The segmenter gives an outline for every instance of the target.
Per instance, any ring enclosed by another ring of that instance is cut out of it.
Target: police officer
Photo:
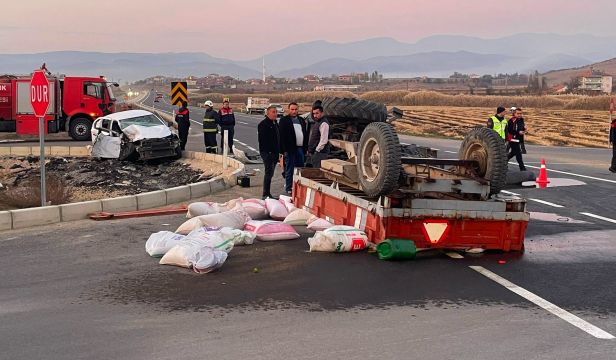
[[[186,101],[182,101],[181,106],[176,113],[175,120],[178,125],[178,133],[180,140],[181,146],[181,150],[184,151],[187,142],[188,132],[189,134],[190,121],[189,114],[188,105]]]
[[[213,108],[213,102],[209,100],[204,103],[206,109],[203,120],[203,126],[204,140],[206,153],[217,153],[217,141],[216,136],[218,132],[218,128],[219,118],[218,114]]]
[[[489,118],[487,122],[487,127],[494,130],[503,140],[504,143],[506,136],[506,129],[508,121],[505,117],[506,109],[500,105],[496,110],[496,114]]]
[[[219,119],[219,124],[221,128],[221,143],[220,141],[221,153],[224,148],[224,134],[227,130],[228,136],[229,154],[233,154],[233,141],[234,133],[235,119],[234,114],[232,109],[229,105],[229,98],[223,98],[223,107],[218,111]]]

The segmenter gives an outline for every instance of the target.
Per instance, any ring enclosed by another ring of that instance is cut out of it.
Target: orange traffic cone
[[[547,175],[545,160],[543,159],[542,158],[539,175],[536,180],[537,185],[541,188],[545,188],[549,182]]]

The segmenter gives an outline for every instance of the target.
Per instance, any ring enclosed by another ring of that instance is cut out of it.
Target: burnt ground
[[[181,161],[162,159],[156,161],[140,162],[119,161],[114,159],[77,158],[65,157],[54,157],[47,159],[46,172],[49,186],[58,184],[66,189],[67,199],[61,202],[83,201],[113,196],[131,195],[144,192],[160,190],[168,188],[206,180],[218,175],[219,170],[213,167],[211,171],[203,171],[192,167],[188,164]],[[26,188],[36,189],[39,185],[40,173],[38,157],[32,156],[25,157],[0,157],[0,208],[22,207],[13,201],[6,200],[6,196],[12,191],[23,193]]]

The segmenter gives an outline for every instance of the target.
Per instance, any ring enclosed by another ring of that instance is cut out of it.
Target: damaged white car
[[[151,112],[143,110],[130,110],[110,114],[99,118],[94,121],[91,132],[92,140],[92,157],[107,158],[116,158],[122,160],[147,160],[170,157],[175,158],[181,158],[180,141],[178,135],[169,127],[167,123]]]

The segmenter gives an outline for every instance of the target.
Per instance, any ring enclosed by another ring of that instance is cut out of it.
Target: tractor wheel
[[[479,127],[470,131],[465,137],[460,147],[459,154],[459,158],[463,160],[475,160],[478,164],[475,170],[476,174],[490,182],[490,194],[496,194],[500,192],[506,184],[507,178],[507,155],[503,139],[493,130],[483,127]]]
[[[384,104],[353,98],[346,98],[330,97],[323,100],[322,105],[324,110],[324,114],[331,121],[336,123],[336,119],[352,120],[356,120],[367,123],[376,122],[384,122],[387,118],[387,110]]]
[[[371,197],[376,197],[389,194],[397,189],[400,175],[401,167],[400,143],[396,132],[392,125],[382,122],[376,122],[368,125],[363,132],[361,136],[359,148],[358,166],[359,181],[364,192]]]

